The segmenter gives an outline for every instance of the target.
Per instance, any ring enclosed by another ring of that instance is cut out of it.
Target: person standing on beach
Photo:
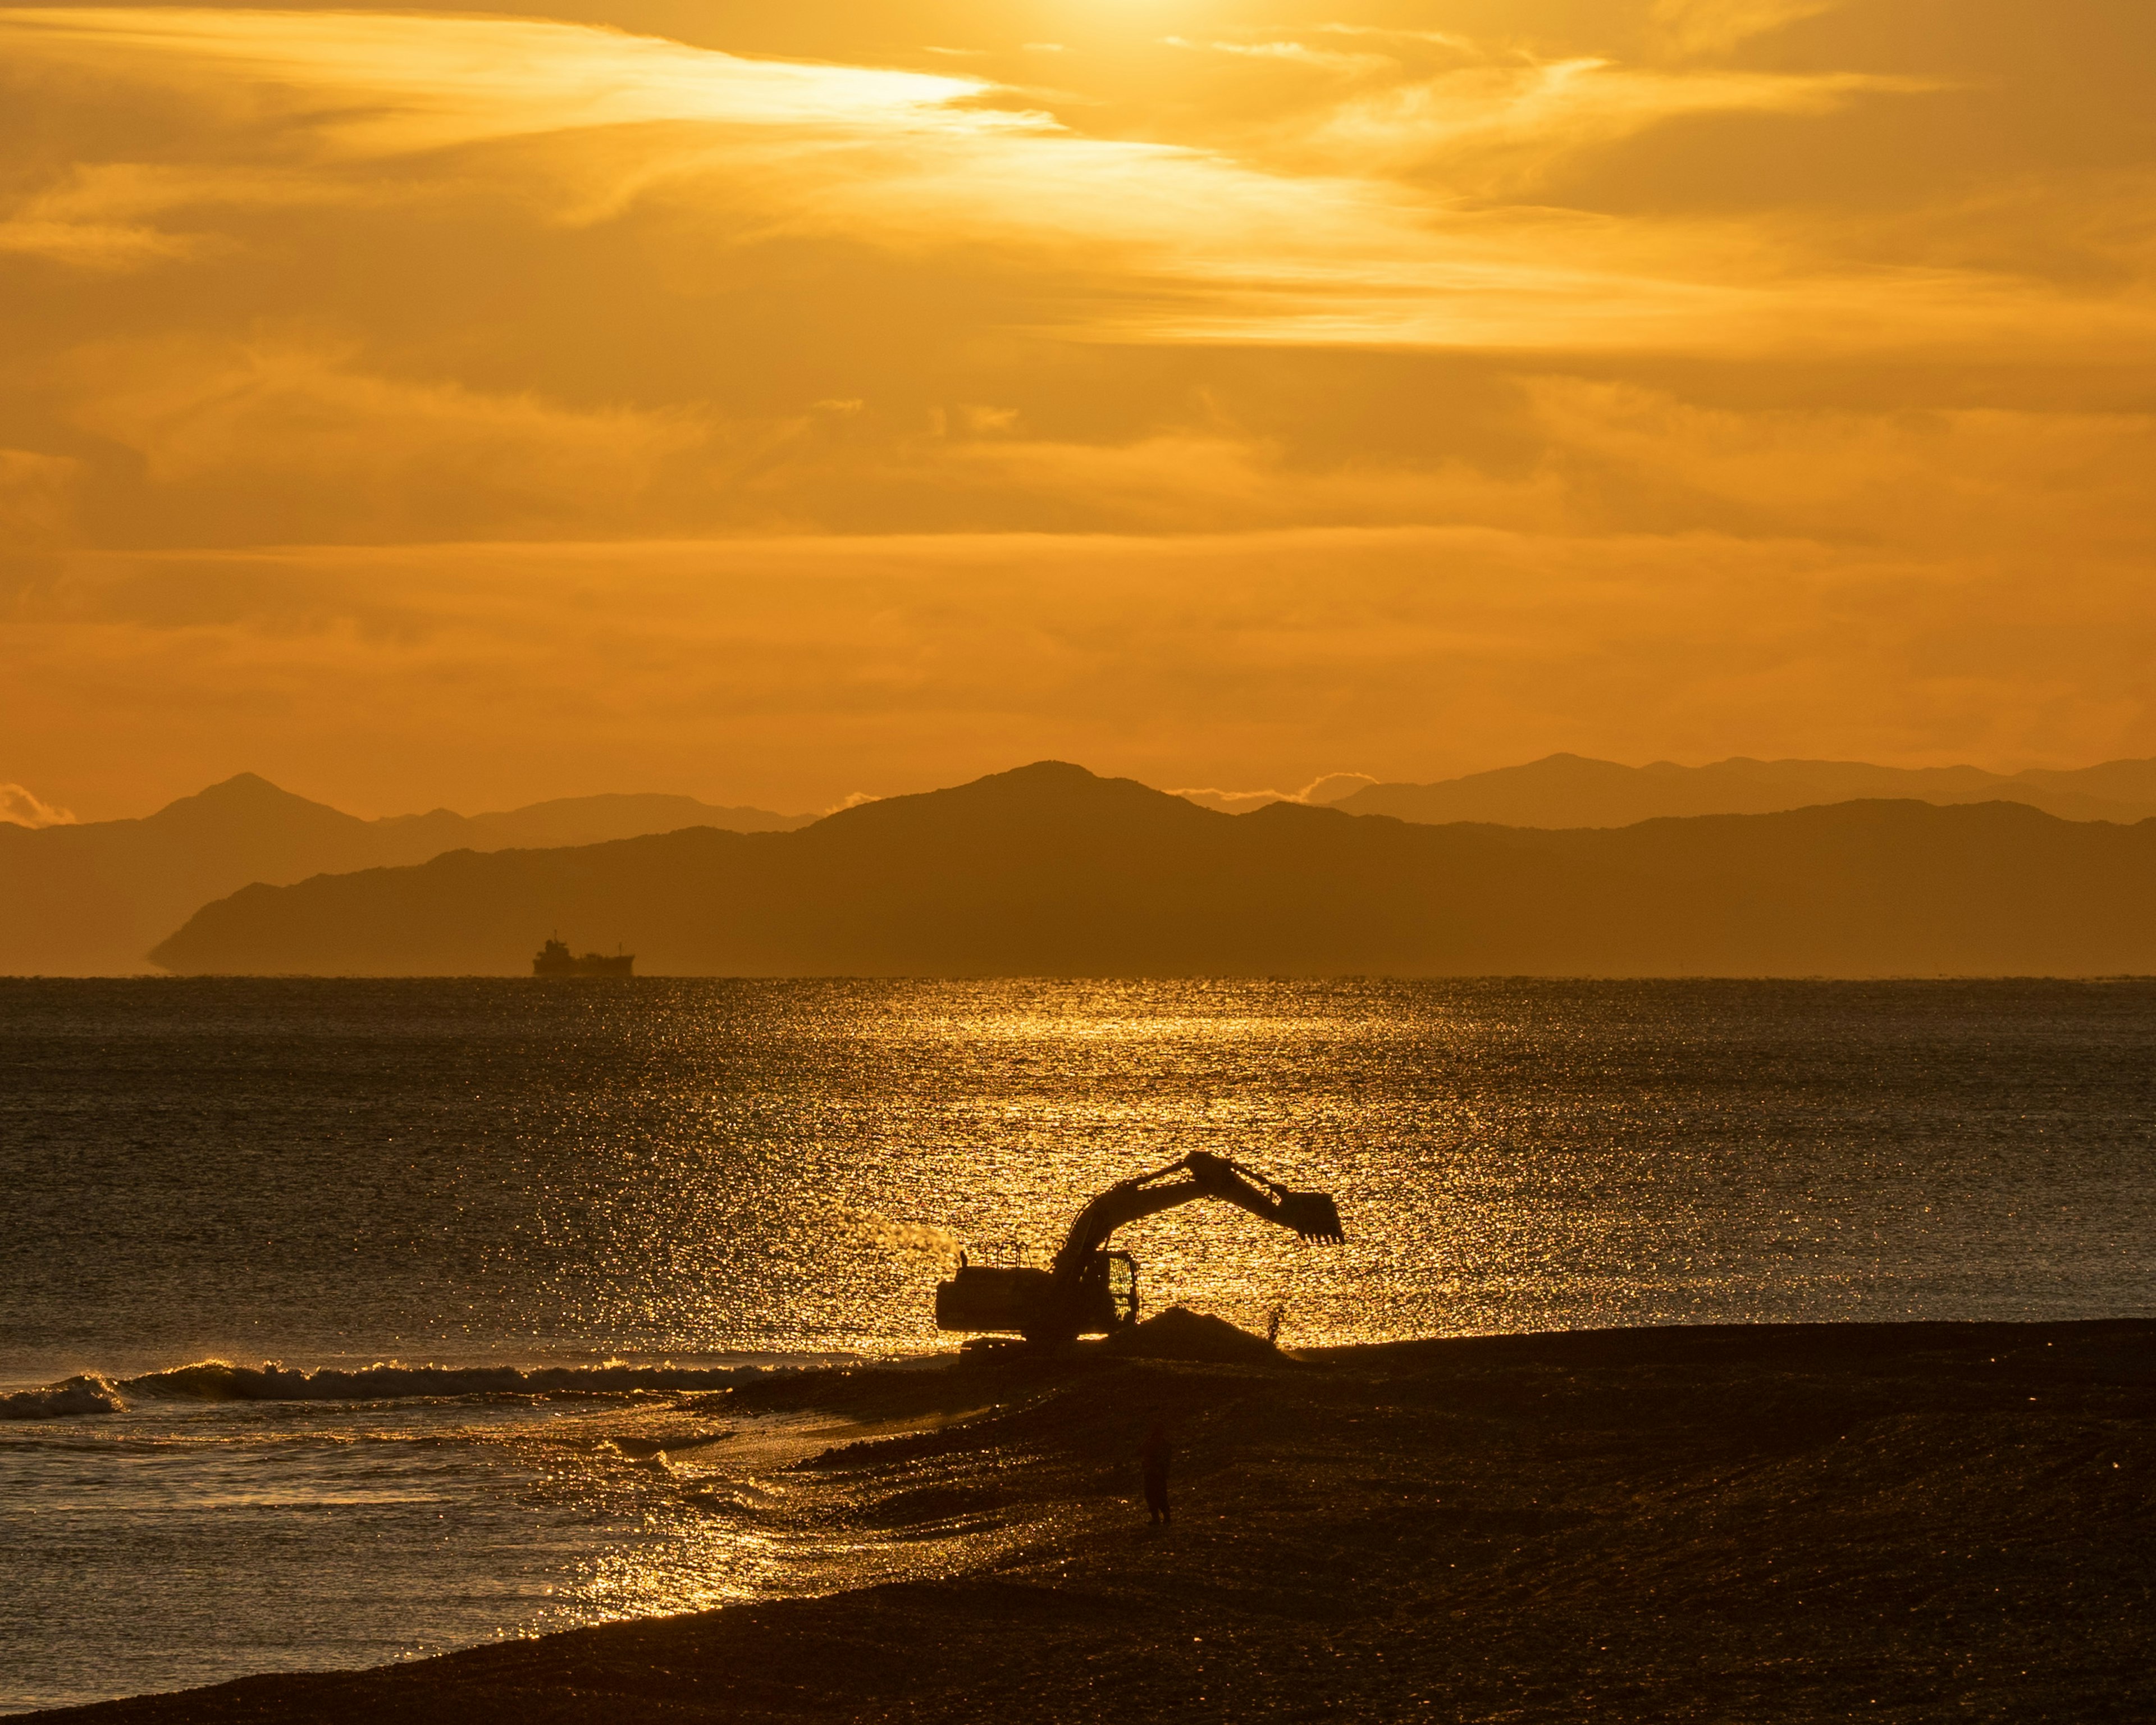
[[[1172,1451],[1164,1420],[1156,1418],[1142,1449],[1141,1456],[1145,1494],[1149,1513],[1149,1526],[1168,1525],[1171,1520],[1168,1487],[1168,1473]]]

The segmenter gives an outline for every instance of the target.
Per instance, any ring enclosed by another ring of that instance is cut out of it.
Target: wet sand
[[[863,1538],[978,1553],[956,1573],[832,1594],[570,1632],[364,1672],[273,1676],[31,1717],[146,1725],[218,1721],[599,1721],[1320,1718],[1507,1721],[2147,1720],[2156,1712],[2156,1322],[2073,1324],[1698,1327],[1439,1341],[1287,1356],[1173,1322],[1146,1333],[1195,1358],[1145,1358],[1096,1347],[1054,1363],[1002,1350],[935,1367],[805,1373],[689,1399],[675,1414],[680,1442],[758,1413],[816,1413],[888,1431],[891,1421],[933,1428],[837,1445],[796,1465],[834,1491],[803,1495]],[[1147,1529],[1135,1455],[1154,1414],[1169,1418],[1177,1443],[1172,1528]]]

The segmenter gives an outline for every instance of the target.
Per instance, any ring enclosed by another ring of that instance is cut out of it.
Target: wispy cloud
[[[90,271],[131,270],[149,263],[185,257],[200,250],[200,243],[189,236],[163,232],[153,228],[102,222],[69,222],[23,215],[0,222],[0,253],[38,257]]]
[[[1832,11],[1849,0],[1654,0],[1652,16],[1666,44],[1682,54],[1724,54],[1744,41],[1803,19]]]
[[[83,463],[70,457],[0,448],[0,542],[27,547],[59,540],[72,523],[76,492],[83,475]]]
[[[988,250],[1034,273],[1034,326],[1117,339],[1559,347],[1744,346],[1784,334],[1949,341],[2024,313],[1978,272],[1940,270],[1888,284],[1847,274],[1794,246],[1691,221],[1629,223],[1491,201],[1559,157],[1688,114],[1825,112],[1855,94],[1907,88],[1892,78],[1639,70],[1589,59],[1543,63],[1412,35],[1353,60],[1378,66],[1262,139],[1250,162],[1209,148],[1082,136],[970,78],[759,60],[571,24],[386,14],[80,9],[0,13],[0,35],[16,54],[85,63],[114,78],[163,83],[255,121],[266,156],[237,171],[180,164],[87,166],[11,213],[21,244],[103,267],[163,260],[222,242],[206,205],[386,196],[382,180],[337,177],[341,160],[395,157],[412,207],[482,192],[591,227],[647,207],[681,235],[726,211],[725,245],[814,232],[906,254]],[[1230,46],[1252,54],[1296,46],[1260,40]],[[196,212],[179,226],[153,220],[159,210]]]
[[[18,783],[0,783],[0,823],[34,829],[74,824],[76,817],[69,810],[47,803]]]
[[[85,7],[0,10],[0,38],[17,50],[162,83],[172,66],[191,64],[213,72],[234,105],[283,96],[316,114],[318,137],[332,147],[372,155],[435,149],[490,139],[595,127],[675,122],[877,131],[993,129],[1016,123],[1002,112],[957,110],[952,104],[982,93],[978,81],[901,70],[754,59],[597,27],[534,20],[403,14]]]
[[[1238,791],[1211,788],[1178,788],[1170,793],[1218,812],[1240,814],[1283,802],[1323,807],[1378,782],[1372,775],[1352,772],[1324,773],[1298,791],[1285,792],[1271,789]]]
[[[79,352],[68,366],[74,424],[137,454],[145,480],[218,537],[392,540],[454,536],[483,521],[497,534],[542,533],[633,514],[669,457],[709,445],[711,429],[694,414],[608,409],[578,411],[521,393],[479,393],[455,384],[393,378],[358,369],[334,349],[282,342],[208,343],[178,340],[105,343]]]

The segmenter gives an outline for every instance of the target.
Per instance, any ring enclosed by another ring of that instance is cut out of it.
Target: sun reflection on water
[[[2142,1298],[2156,1216],[2130,1173],[2148,1138],[2150,992],[2139,985],[1296,982],[667,982],[540,992],[511,983],[182,984],[59,1031],[64,1046],[125,1049],[133,1081],[117,1090],[90,1068],[49,1101],[83,1153],[30,1182],[14,1317],[23,1337],[54,1336],[55,1368],[165,1366],[188,1358],[546,1359],[933,1348],[934,1258],[891,1243],[911,1229],[1052,1253],[1082,1203],[1122,1178],[1205,1149],[1339,1200],[1346,1244],[1314,1249],[1229,1207],[1200,1203],[1136,1224],[1116,1238],[1141,1260],[1147,1310],[1180,1301],[1255,1327],[1277,1307],[1291,1346],[1494,1330],[1667,1321],[2102,1314]],[[156,1274],[116,1284],[75,1243],[109,1236],[157,1253]]]
[[[1917,1311],[1949,1283],[1966,1306],[1986,1273],[1964,1246],[1995,1213],[2002,1121],[1982,1073],[1941,1074],[1933,1055],[1984,1003],[1964,992],[1882,1024],[1851,1016],[1846,1001],[1784,987],[1120,982],[692,985],[611,1029],[644,1054],[637,1088],[607,1079],[561,1127],[592,1159],[567,1173],[604,1278],[557,1291],[625,1345],[931,1347],[931,1265],[874,1247],[834,1217],[842,1209],[947,1231],[977,1245],[1020,1240],[1044,1263],[1084,1201],[1118,1179],[1199,1149],[1234,1155],[1290,1185],[1333,1192],[1348,1225],[1345,1246],[1317,1250],[1235,1210],[1203,1203],[1132,1225],[1116,1240],[1141,1259],[1147,1309],[1183,1301],[1255,1327],[1280,1308],[1285,1343],[1310,1345],[1540,1326]]]

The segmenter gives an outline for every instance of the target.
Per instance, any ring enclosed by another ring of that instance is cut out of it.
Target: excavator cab
[[[1040,1333],[1060,1304],[1050,1271],[1023,1266],[963,1264],[951,1279],[937,1284],[935,1321],[939,1330],[966,1332],[1004,1332],[1033,1336]],[[1129,1254],[1122,1251],[1095,1251],[1081,1268],[1065,1323],[1075,1319],[1076,1335],[1107,1335],[1137,1321],[1139,1307],[1137,1265]]]
[[[1137,1263],[1128,1252],[1106,1251],[1099,1255],[1104,1265],[1109,1309],[1116,1327],[1137,1323],[1139,1312],[1138,1279]]]

